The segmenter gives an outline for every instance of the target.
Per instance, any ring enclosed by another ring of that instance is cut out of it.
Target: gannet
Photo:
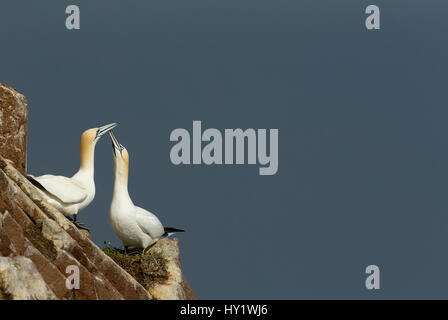
[[[107,132],[117,126],[116,122],[101,127],[89,129],[83,132],[80,141],[80,168],[71,178],[48,174],[36,177],[31,175],[27,175],[28,180],[36,186],[46,201],[55,207],[67,217],[73,216],[73,220],[80,228],[85,226],[81,223],[77,223],[77,216],[78,212],[88,206],[94,198],[95,194],[94,171],[94,156],[95,146],[98,140]]]
[[[113,195],[110,208],[110,222],[113,230],[123,243],[126,253],[129,246],[139,248],[143,248],[142,256],[148,247],[154,244],[163,237],[168,236],[176,232],[183,232],[184,230],[168,227],[164,227],[158,218],[152,213],[135,205],[129,195],[128,188],[129,153],[117,140],[112,132],[109,133],[112,145],[114,163],[115,183],[114,181]]]

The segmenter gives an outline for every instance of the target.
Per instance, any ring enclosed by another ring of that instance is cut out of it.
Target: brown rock
[[[167,264],[168,278],[165,282],[156,284],[148,290],[155,299],[160,300],[177,300],[194,299],[194,294],[186,281],[181,269],[180,260],[179,238],[171,239],[165,238],[158,241],[149,251],[161,252],[168,261]]]
[[[185,299],[188,300],[195,300],[195,296],[193,291],[189,285],[184,275],[182,273],[182,286],[185,293]]]
[[[54,292],[56,296],[61,298],[65,296],[69,293],[69,289],[66,288],[65,282],[66,278],[49,259],[44,256],[41,252],[31,245],[28,245],[25,250],[23,255],[31,260],[47,285]]]
[[[14,300],[33,299],[40,299],[49,300],[58,299],[42,278],[40,274],[36,269],[31,260],[27,258],[18,256],[20,257],[0,257],[0,291],[2,295]]]
[[[26,98],[15,90],[1,83],[0,84],[0,155],[14,162],[16,168],[22,173],[26,173],[26,150],[27,128],[27,122],[28,104]]]
[[[11,242],[15,249],[16,254],[22,255],[24,251],[26,243],[26,238],[25,238],[22,230],[15,220],[11,216],[8,211],[2,214],[4,215],[0,215],[0,224],[2,225],[2,229],[6,234],[10,242]]]
[[[80,269],[81,289],[68,293],[61,287],[66,283],[52,284],[52,290],[59,293],[58,298],[81,299],[152,299],[151,295],[133,278],[116,264],[107,256],[91,241],[89,236],[78,229],[58,211],[43,200],[33,185],[14,168],[10,163],[0,156],[0,178],[1,196],[14,200],[9,205],[8,212],[2,215],[2,223],[9,239],[15,244],[17,253],[21,255],[27,250],[27,246],[33,246],[64,275],[67,265],[75,265]],[[28,226],[29,232],[23,233],[19,221],[25,226],[32,221],[33,227]],[[47,264],[39,256],[33,256],[38,264]],[[23,217],[23,212],[29,217],[29,221]],[[41,270],[48,269],[48,265],[41,268]],[[50,282],[55,279],[46,278]]]
[[[83,229],[79,229],[79,232],[85,236],[87,238],[91,240],[92,240],[90,233],[90,231]]]
[[[8,256],[15,253],[16,252],[15,248],[9,238],[6,234],[4,230],[2,228],[1,221],[0,224],[0,256]],[[2,214],[0,212],[0,220]]]

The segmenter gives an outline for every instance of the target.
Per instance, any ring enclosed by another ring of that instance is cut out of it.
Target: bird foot
[[[84,223],[77,221],[76,216],[66,216],[66,218],[70,221],[79,229],[81,229],[86,230],[90,232],[90,229],[86,227],[86,225]]]
[[[73,224],[79,229],[81,229],[86,230],[90,232],[90,229],[86,227],[86,225],[84,223],[76,221],[73,221]]]

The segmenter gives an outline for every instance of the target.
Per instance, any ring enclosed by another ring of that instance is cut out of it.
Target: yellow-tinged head
[[[128,178],[129,162],[129,154],[126,148],[118,142],[112,131],[109,134],[112,144],[112,148],[114,161],[115,171],[116,178],[123,178],[126,183]]]
[[[92,166],[93,168],[94,150],[97,141],[107,132],[114,128],[118,124],[113,123],[97,128],[92,128],[85,131],[82,133],[80,141],[80,157],[81,167],[85,167]]]

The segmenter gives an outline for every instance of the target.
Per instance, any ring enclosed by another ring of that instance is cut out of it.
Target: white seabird
[[[117,140],[112,132],[109,132],[112,144],[115,179],[113,193],[110,210],[110,222],[113,230],[123,243],[126,253],[128,247],[131,246],[138,248],[143,248],[142,255],[148,247],[154,244],[163,237],[168,236],[176,232],[182,232],[185,230],[167,227],[164,228],[159,219],[152,213],[142,208],[135,206],[129,195],[128,188],[129,153]]]
[[[88,206],[94,198],[95,194],[94,171],[94,152],[97,141],[107,132],[117,126],[116,122],[101,127],[89,129],[83,132],[80,141],[80,169],[71,178],[48,174],[36,177],[28,174],[27,179],[38,188],[45,200],[56,208],[66,216],[73,216],[75,224],[81,227],[85,226],[81,223],[77,223],[77,216],[78,212]]]

